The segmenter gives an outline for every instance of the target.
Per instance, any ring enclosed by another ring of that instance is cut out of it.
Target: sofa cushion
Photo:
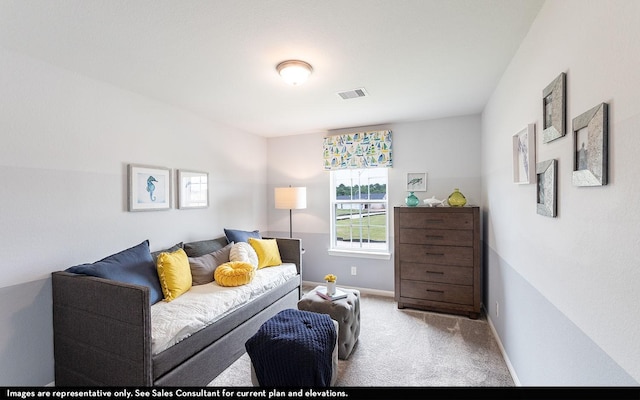
[[[234,229],[226,229],[225,227],[224,232],[228,242],[248,242],[248,238],[252,237],[260,239],[261,236],[258,230],[251,231],[247,231]]]
[[[190,289],[192,285],[192,279],[188,257],[183,249],[179,249],[172,253],[165,252],[160,254],[157,259],[157,269],[159,278],[164,296],[164,301],[172,301]]]
[[[157,258],[161,253],[166,252],[173,252],[181,248],[183,248],[183,242],[179,242],[169,248],[152,252],[151,253],[154,263],[154,265],[157,261]]]
[[[188,257],[192,278],[192,285],[200,285],[209,283],[214,281],[214,270],[220,265],[230,261],[230,253],[233,243],[231,243],[221,249],[208,254],[203,255],[199,257]]]
[[[153,259],[149,249],[149,240],[145,241],[135,246],[109,256],[92,264],[84,264],[71,267],[65,270],[68,272],[98,277],[126,283],[144,286],[148,287],[150,291],[150,303],[154,304],[163,299],[163,293]]]
[[[248,263],[240,261],[231,261],[218,266],[214,272],[215,280],[220,286],[227,286],[231,287],[244,285],[249,283],[253,279],[255,272],[254,266]]]
[[[258,256],[256,252],[250,244],[246,242],[238,242],[233,245],[230,251],[230,261],[245,262],[251,264],[256,270],[258,267]]]
[[[184,243],[183,247],[188,257],[197,257],[214,252],[223,248],[229,243],[224,235],[220,237],[213,239],[190,242]]]
[[[249,238],[248,241],[257,254],[258,260],[258,269],[282,264],[282,262],[278,246],[276,239],[263,239]]]

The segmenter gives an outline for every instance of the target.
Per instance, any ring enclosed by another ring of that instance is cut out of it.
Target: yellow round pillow
[[[219,266],[215,269],[214,278],[217,283],[222,286],[240,286],[248,283],[254,278],[255,271],[254,267],[249,263],[241,261],[230,261]]]

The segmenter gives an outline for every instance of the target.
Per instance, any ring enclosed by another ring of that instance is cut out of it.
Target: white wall
[[[391,129],[393,137],[393,166],[389,171],[388,197],[390,207],[402,205],[407,194],[405,181],[407,172],[428,172],[427,191],[414,193],[421,199],[433,196],[443,200],[457,187],[466,195],[469,204],[479,204],[481,194],[480,173],[480,115],[474,115],[444,119],[392,124],[380,126],[352,128],[321,133],[268,139],[269,230],[275,235],[288,236],[289,213],[285,210],[275,210],[273,202],[273,187],[307,185],[307,210],[293,210],[293,226],[294,236],[302,238],[306,252],[303,258],[303,280],[320,283],[324,275],[330,272],[338,275],[340,284],[384,291],[394,291],[393,257],[389,260],[379,260],[328,255],[330,237],[328,217],[330,210],[329,172],[323,169],[322,146],[324,136],[357,131]],[[391,213],[390,220],[390,240],[393,245],[393,217]],[[357,266],[357,276],[350,275],[351,266]]]
[[[498,330],[520,380],[524,385],[581,385],[636,384],[640,377],[640,323],[640,282],[639,243],[640,199],[637,176],[637,155],[640,151],[640,77],[638,70],[640,57],[640,2],[632,0],[606,1],[547,1],[493,94],[482,116],[482,204],[486,214],[485,242],[489,256],[490,315]],[[573,155],[572,119],[602,102],[609,102],[609,184],[602,187],[575,187],[571,182]],[[536,186],[512,184],[512,160],[511,137],[530,123],[537,123],[537,160],[558,159],[558,218],[544,217],[536,213]],[[542,90],[561,72],[567,72],[567,136],[549,143],[542,144]],[[516,284],[529,289],[527,293],[511,291]],[[500,302],[500,316],[496,316],[496,302]],[[585,347],[571,347],[585,339]],[[570,333],[560,332],[565,323]],[[613,365],[601,361],[609,356]]]
[[[177,242],[205,239],[223,235],[223,227],[266,230],[266,140],[197,117],[187,112],[9,51],[0,50],[0,182],[0,241],[3,253],[0,280],[0,296],[4,301],[0,311],[0,385],[42,385],[53,381],[51,306],[50,289],[50,273],[76,264],[95,261],[149,238],[152,251],[168,247]],[[206,209],[145,212],[127,212],[127,167],[131,163],[209,172],[210,182],[210,207]],[[47,328],[34,335],[33,320],[48,320]],[[14,362],[16,353],[24,360],[33,360],[15,368]]]

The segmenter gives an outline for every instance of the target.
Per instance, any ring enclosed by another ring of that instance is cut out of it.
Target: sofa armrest
[[[53,272],[52,279],[54,341],[55,381],[57,386],[152,386],[151,333],[149,291],[147,287],[135,285],[99,278],[63,272]]]

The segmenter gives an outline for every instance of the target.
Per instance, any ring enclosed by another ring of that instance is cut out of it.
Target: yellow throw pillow
[[[221,286],[225,286],[229,287],[236,286],[240,286],[248,283],[253,279],[255,272],[254,267],[249,263],[241,261],[230,261],[219,266],[215,269],[214,276],[215,281]]]
[[[179,249],[173,252],[164,252],[159,255],[157,259],[157,269],[160,282],[164,296],[164,301],[172,301],[190,289],[192,285],[192,277],[188,257],[183,249]]]
[[[261,239],[249,238],[248,240],[250,245],[254,248],[258,256],[258,269],[282,264],[281,256],[280,255],[279,250],[276,239]]]

